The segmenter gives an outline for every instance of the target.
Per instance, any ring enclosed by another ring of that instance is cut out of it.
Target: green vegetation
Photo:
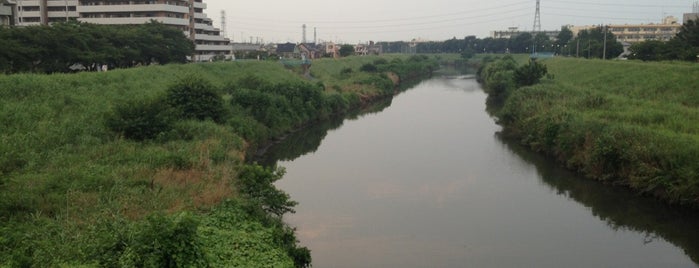
[[[699,82],[696,78],[699,74],[699,66],[679,63],[647,63],[623,61],[610,62],[556,58],[544,62],[556,80],[545,80],[536,85],[525,87],[509,87],[506,91],[504,104],[497,114],[500,123],[504,125],[506,134],[515,138],[530,148],[550,155],[570,169],[578,171],[589,177],[616,185],[625,185],[639,192],[654,195],[669,202],[693,206],[699,205],[699,164],[696,160],[699,155],[699,109]],[[485,76],[485,85],[493,92]]]
[[[71,21],[62,23],[54,23],[50,26],[9,27],[0,27],[0,38],[3,42],[0,52],[0,73],[36,72],[41,73],[69,72],[75,69],[99,70],[103,64],[111,68],[126,68],[140,65],[176,63],[183,63],[187,61],[187,56],[194,52],[194,44],[178,29],[156,22],[139,25],[99,25]]]
[[[341,68],[359,69],[363,60],[351,57],[334,63],[343,67],[317,72],[337,79],[332,89],[319,81],[309,82],[278,64],[269,62],[223,63],[153,66],[103,72],[46,75],[22,74],[0,76],[0,267],[32,267],[36,266],[131,267],[306,267],[310,262],[310,251],[297,245],[293,230],[282,223],[281,215],[292,210],[295,202],[271,184],[282,176],[284,170],[264,168],[244,163],[246,152],[271,139],[318,120],[342,113],[393,93],[369,83],[356,85],[351,82],[387,74],[359,72],[341,75]],[[420,57],[397,62],[390,67],[402,73],[429,73],[432,60]]]

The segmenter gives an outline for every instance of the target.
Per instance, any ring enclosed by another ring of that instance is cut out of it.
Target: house
[[[276,53],[280,58],[284,58],[289,59],[294,58],[297,56],[295,55],[296,49],[296,44],[288,42],[287,43],[281,44],[277,44]]]
[[[383,49],[382,45],[377,44],[372,41],[368,43],[370,44],[359,44],[355,46],[355,55],[361,56],[372,55],[378,55],[382,53]]]
[[[327,42],[323,44],[324,49],[324,53],[325,55],[329,55],[334,58],[338,58],[339,56],[339,52],[340,46],[331,42]]]
[[[312,44],[302,43],[297,46],[297,49],[300,54],[302,59],[317,59],[322,57],[323,55],[322,51],[314,44]]]
[[[257,58],[259,59],[262,54],[266,52],[266,51],[262,44],[246,43],[232,43],[232,49],[234,56],[235,54],[235,59],[251,59]]]

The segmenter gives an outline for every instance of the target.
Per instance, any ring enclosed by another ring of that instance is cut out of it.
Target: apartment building
[[[607,25],[608,29],[615,35],[618,41],[631,44],[651,40],[667,41],[673,38],[680,30],[682,26],[675,17],[670,16],[663,19],[662,23],[656,24],[652,23],[648,24],[623,24]],[[593,25],[591,26],[574,26],[570,28],[574,35],[578,35],[579,31],[593,29],[601,26],[598,25]]]
[[[193,61],[208,61],[218,55],[231,56],[232,47],[229,39],[223,37],[221,31],[213,26],[213,22],[204,12],[207,6],[202,0],[139,0],[133,1],[121,0],[16,0],[16,25],[22,26],[37,25],[47,25],[51,23],[75,19],[87,23],[119,25],[147,23],[153,20],[181,29],[196,45]]]
[[[14,1],[8,0],[0,0],[0,27],[3,26],[10,25],[14,25],[15,21],[15,5]]]

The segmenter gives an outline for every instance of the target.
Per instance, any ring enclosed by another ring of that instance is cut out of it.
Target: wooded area
[[[176,63],[183,63],[187,61],[187,57],[194,52],[194,43],[187,38],[181,30],[154,21],[146,24],[136,25],[99,25],[72,21],[63,23],[56,23],[49,26],[37,26],[0,28],[0,40],[4,40],[0,46],[0,73],[18,73],[22,72],[45,73],[68,72],[82,70],[96,70],[105,65],[110,69],[115,68],[125,68],[140,65]]]

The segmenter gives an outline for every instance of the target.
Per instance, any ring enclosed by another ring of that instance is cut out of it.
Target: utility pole
[[[603,53],[603,60],[606,60],[607,41],[607,25],[605,25],[604,28],[604,36]]]
[[[580,42],[580,39],[578,38],[577,37],[577,41],[576,54],[576,58],[579,58]]]

